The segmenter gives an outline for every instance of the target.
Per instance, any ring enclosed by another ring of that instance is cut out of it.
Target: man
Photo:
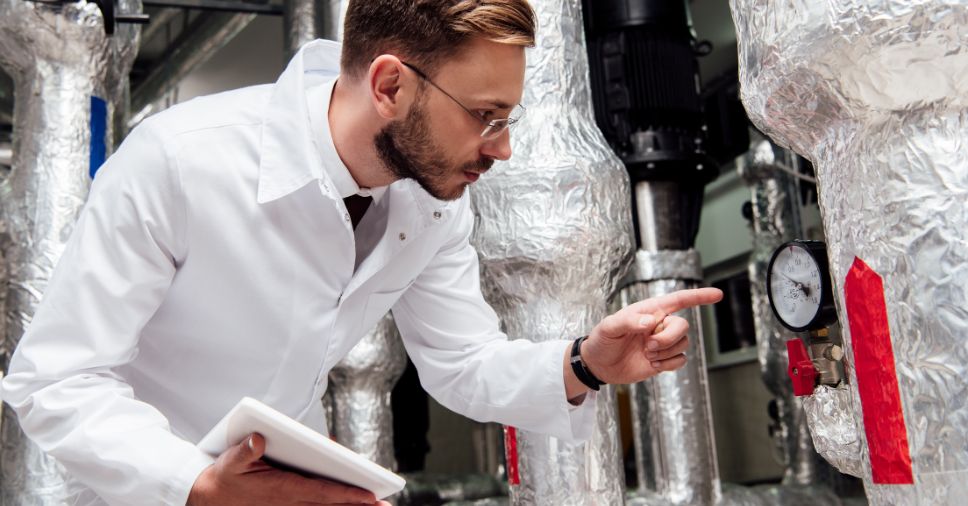
[[[573,368],[568,356],[573,342],[507,341],[480,292],[476,254],[468,242],[473,219],[464,190],[494,163],[511,157],[508,129],[522,95],[525,46],[534,45],[534,15],[525,0],[366,0],[349,4],[340,65],[338,45],[321,40],[305,46],[274,85],[244,89],[191,101],[144,121],[99,172],[87,205],[3,383],[3,398],[17,411],[24,431],[84,485],[74,504],[318,504],[375,503],[369,492],[272,468],[260,460],[265,442],[256,434],[214,460],[193,446],[242,395],[255,397],[319,431],[326,431],[320,402],[328,372],[390,307],[425,388],[447,407],[479,420],[493,420],[571,440],[587,438],[593,425],[595,400],[588,387],[636,381],[684,365],[687,324],[669,313],[721,298],[715,289],[687,291],[633,305],[603,320],[579,347],[581,361]]]

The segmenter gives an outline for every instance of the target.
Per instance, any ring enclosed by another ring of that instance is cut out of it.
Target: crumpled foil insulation
[[[856,257],[881,278],[890,335],[886,351],[892,349],[908,451],[892,440],[901,463],[908,457],[913,478],[894,485],[874,478],[868,432],[877,429],[877,423],[865,423],[862,410],[852,335],[846,321],[843,328],[855,426],[858,430],[866,494],[872,505],[961,504],[968,495],[968,353],[963,337],[968,334],[968,252],[964,240],[968,216],[964,211],[964,196],[968,191],[968,76],[968,0],[935,1],[846,0],[835,2],[730,0],[738,38],[742,98],[752,122],[778,142],[790,147],[814,162],[837,304],[842,320],[847,319],[845,281]]]
[[[393,442],[393,428],[391,404],[391,391],[406,367],[406,353],[400,335],[389,312],[329,373],[329,383],[327,392],[331,399],[332,419],[330,434],[336,441],[388,469],[396,469]]]
[[[712,505],[720,499],[720,481],[716,458],[704,354],[703,341],[698,308],[677,313],[690,324],[688,359],[686,366],[674,372],[665,372],[631,387],[631,403],[633,418],[633,432],[639,488],[633,504]],[[638,279],[621,290],[617,301],[623,306],[645,299],[695,287],[702,274],[698,254],[692,250],[680,251],[666,250],[654,252],[639,250],[636,255],[636,267],[629,276],[648,271],[652,276]],[[692,270],[685,270],[683,266],[692,266]]]
[[[524,102],[527,112],[511,135],[514,154],[509,162],[498,162],[471,190],[477,222],[472,240],[480,254],[484,294],[501,318],[509,338],[542,341],[573,338],[588,333],[606,314],[606,301],[627,269],[633,254],[629,181],[623,165],[610,148],[595,124],[588,78],[588,68],[579,0],[533,0],[538,19],[537,47],[528,50]],[[607,387],[598,399],[598,422],[591,441],[574,447],[547,436],[518,430],[520,485],[511,487],[511,504],[614,505],[623,503],[624,479],[619,448],[614,391]]]
[[[851,390],[846,387],[835,388],[825,385],[819,385],[812,395],[802,397],[803,409],[806,415],[814,444],[822,456],[842,473],[863,478],[864,472],[861,451],[861,441],[854,416]]]
[[[0,244],[7,272],[4,335],[0,341],[2,368],[29,323],[86,198],[90,183],[92,96],[107,102],[106,127],[103,143],[109,153],[113,142],[110,129],[115,105],[122,96],[122,82],[129,72],[138,49],[140,28],[133,25],[118,25],[113,36],[106,36],[101,14],[94,2],[81,1],[56,5],[19,0],[0,0],[0,65],[12,77],[15,87],[13,170],[0,184]],[[65,483],[61,467],[24,436],[12,410],[4,410],[0,456],[0,504],[49,504],[72,501],[70,487]],[[115,6],[118,13],[140,13],[140,0],[119,0]]]

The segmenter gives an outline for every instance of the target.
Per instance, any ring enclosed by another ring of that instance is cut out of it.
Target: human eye
[[[496,119],[495,110],[479,110],[477,112],[481,119],[485,121],[490,121]]]

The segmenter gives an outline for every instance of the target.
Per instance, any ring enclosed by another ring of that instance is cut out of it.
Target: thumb
[[[227,450],[224,455],[226,465],[231,468],[245,468],[258,461],[262,458],[265,450],[265,442],[264,437],[257,433],[253,433],[239,444],[232,447]]]

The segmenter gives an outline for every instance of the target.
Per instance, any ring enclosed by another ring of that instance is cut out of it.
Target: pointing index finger
[[[720,301],[723,296],[723,292],[716,288],[699,288],[693,289],[682,290],[634,303],[632,307],[635,312],[644,313],[651,313],[656,311],[660,311],[667,314],[671,314],[682,310],[701,305],[712,304]]]

